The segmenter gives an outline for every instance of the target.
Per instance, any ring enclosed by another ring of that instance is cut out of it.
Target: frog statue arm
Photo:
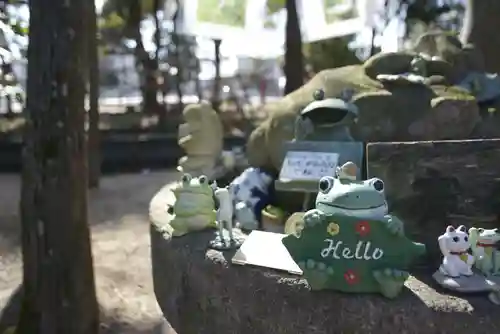
[[[386,225],[390,232],[391,232],[396,235],[400,236],[404,236],[404,223],[396,216],[389,214],[384,216],[383,220],[386,224]]]
[[[321,223],[326,216],[323,212],[317,209],[314,209],[310,210],[305,213],[303,218],[305,226],[306,226],[310,227],[318,224]]]
[[[474,227],[473,227],[468,230],[469,237],[469,242],[470,240],[472,254],[476,257],[476,260],[483,260],[484,255],[484,248],[480,247],[477,247],[477,243],[479,242],[479,234],[480,230],[482,233],[483,229],[479,229]]]

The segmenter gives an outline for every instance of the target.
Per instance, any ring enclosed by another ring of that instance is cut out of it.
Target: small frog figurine
[[[485,275],[500,275],[500,250],[498,249],[500,241],[500,232],[498,228],[492,229],[475,228],[473,227],[469,229],[469,233],[471,244],[471,249],[475,259],[475,267]]]
[[[168,208],[168,213],[174,217],[170,220],[170,224],[174,231],[172,236],[182,236],[193,231],[197,231],[216,226],[215,218],[216,218],[215,204],[213,196],[213,190],[206,176],[202,175],[198,177],[193,177],[189,174],[185,173],[182,177],[180,184],[172,190],[176,198],[174,205]]]
[[[356,181],[357,167],[353,162],[348,162],[336,170],[337,177],[324,176],[319,183],[319,192],[316,199],[316,209],[310,210],[304,215],[304,223],[307,225],[313,225],[317,222],[321,221],[323,216],[331,214],[339,214],[369,219],[380,219],[386,221],[388,226],[396,233],[403,234],[403,224],[400,220],[393,216],[388,215],[388,207],[384,192],[384,182],[377,178],[361,181]]]

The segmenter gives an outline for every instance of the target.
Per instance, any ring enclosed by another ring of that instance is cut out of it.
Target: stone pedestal
[[[498,309],[487,300],[486,295],[470,296],[449,296],[445,290],[436,291],[431,278],[432,270],[424,270],[419,278],[411,277],[407,283],[407,288],[396,300],[388,300],[376,295],[348,295],[329,291],[311,292],[305,280],[298,276],[269,269],[249,266],[239,266],[231,264],[232,252],[220,252],[207,249],[207,244],[213,236],[213,231],[195,233],[173,239],[169,231],[164,208],[172,198],[168,193],[168,189],[163,189],[153,199],[150,206],[152,260],[154,284],[156,297],[167,319],[176,331],[183,334],[218,333],[231,333],[246,334],[261,333],[272,334],[305,333],[327,334],[334,333],[384,333],[388,334],[413,333],[469,333],[477,328],[481,333],[496,332],[500,327]]]
[[[464,140],[421,142],[381,143],[371,143],[367,145],[367,173],[369,178],[378,177],[384,181],[390,211],[404,221],[406,234],[413,240],[424,243],[436,267],[442,259],[437,242],[437,237],[445,230],[447,225],[490,228],[500,227],[500,168],[500,139],[483,139],[481,140]]]

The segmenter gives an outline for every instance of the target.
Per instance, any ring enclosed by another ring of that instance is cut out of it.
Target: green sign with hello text
[[[305,225],[297,234],[288,236],[283,239],[283,243],[293,258],[302,270],[312,290],[332,289],[344,292],[357,293],[365,293],[378,292],[387,297],[392,298],[398,295],[409,275],[407,271],[414,260],[425,253],[425,245],[410,241],[404,234],[402,227],[395,229],[393,222],[400,223],[397,218],[387,215],[384,220],[371,220],[342,215],[322,215],[317,223]]]

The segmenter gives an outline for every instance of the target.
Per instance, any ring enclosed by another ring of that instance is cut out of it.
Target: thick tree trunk
[[[296,0],[286,0],[287,19],[286,26],[285,57],[284,71],[286,79],[286,83],[284,93],[286,95],[301,87],[303,83],[304,66],[304,62],[302,50],[302,41],[299,18],[297,9]]]
[[[500,31],[500,22],[498,15],[500,12],[500,1],[496,0],[467,0],[466,12],[463,29],[462,28],[461,39],[463,43],[472,43],[483,53],[486,71],[494,73],[500,73],[500,34],[497,33]]]
[[[86,57],[84,24],[86,9],[86,0],[30,0],[30,27],[28,61],[27,103],[26,107],[27,127],[24,143],[21,200],[20,209],[22,225],[23,275],[24,294],[20,319],[16,333],[43,334],[97,334],[99,324],[87,214],[87,172],[86,141],[84,127],[85,113],[84,108]]]
[[[99,121],[99,63],[97,43],[97,19],[94,1],[88,1],[89,18],[88,23],[88,35],[89,77],[89,100],[88,123],[88,154],[89,188],[97,188],[99,183],[101,168],[100,140]]]

